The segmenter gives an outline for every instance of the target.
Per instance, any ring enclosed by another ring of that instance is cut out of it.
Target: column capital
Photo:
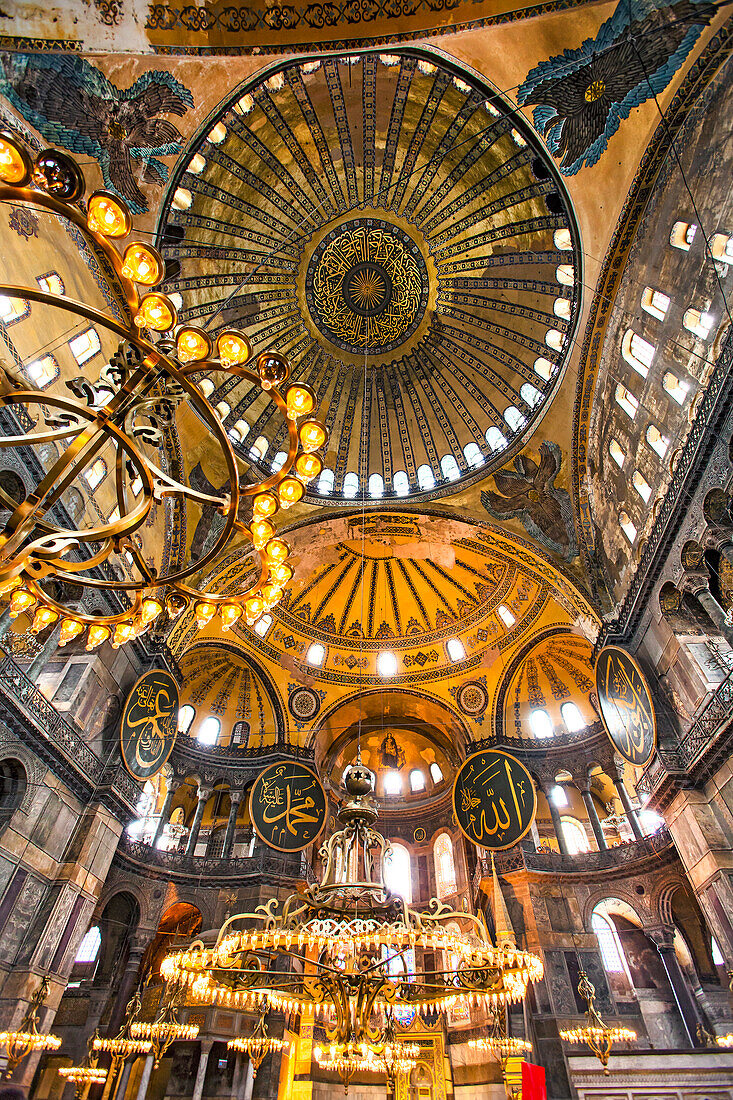
[[[644,933],[653,941],[660,952],[674,950],[674,929],[669,926],[660,925],[655,927],[644,926]]]
[[[687,571],[681,576],[678,586],[681,591],[694,596],[705,590],[709,590],[709,574],[705,571]]]
[[[197,797],[199,802],[208,800],[213,792],[213,787],[208,786],[201,784],[199,784]]]
[[[230,790],[229,793],[230,798],[230,802],[233,806],[234,804],[239,805],[244,797],[245,792],[241,790]]]
[[[201,1053],[202,1057],[205,1053],[207,1056],[210,1052],[214,1044],[214,1038],[209,1037],[205,1037],[200,1040]]]

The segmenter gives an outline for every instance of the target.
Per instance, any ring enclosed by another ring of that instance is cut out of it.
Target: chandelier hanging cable
[[[528,983],[540,979],[544,970],[540,958],[510,945],[493,946],[483,918],[454,909],[434,897],[425,909],[414,908],[390,891],[384,880],[384,862],[391,849],[387,840],[373,827],[378,814],[372,796],[374,774],[358,763],[345,772],[346,795],[338,813],[341,826],[321,849],[322,881],[288,897],[281,906],[275,898],[250,913],[235,914],[223,924],[214,942],[200,940],[165,957],[160,972],[173,988],[185,988],[189,998],[201,1003],[261,1011],[264,1005],[287,1011],[312,1011],[321,1018],[328,1042],[337,1054],[359,1053],[365,1046],[375,1054],[385,1045],[388,1012],[401,1006],[423,1014],[460,1005],[482,1007],[489,1011],[524,998]],[[414,972],[395,972],[390,963],[412,949],[418,957]],[[460,931],[447,925],[455,921]],[[441,959],[451,960],[444,969]]]
[[[4,1077],[9,1078],[22,1060],[33,1051],[55,1051],[61,1046],[61,1038],[52,1034],[43,1034],[38,1031],[38,1016],[49,990],[49,978],[44,976],[38,988],[31,999],[28,1008],[17,1029],[0,1033],[0,1045],[4,1045],[7,1062]]]
[[[262,352],[251,369],[252,348],[244,331],[222,328],[215,337],[190,324],[179,325],[174,301],[158,288],[166,276],[164,261],[151,245],[132,241],[120,253],[115,243],[129,236],[133,221],[123,200],[102,190],[89,195],[86,215],[79,205],[85,192],[84,176],[72,157],[48,148],[34,159],[15,133],[0,133],[0,199],[50,212],[80,231],[113,274],[124,295],[124,321],[62,293],[1,282],[0,294],[56,307],[119,336],[123,345],[96,377],[84,375],[65,382],[73,397],[33,388],[6,368],[0,380],[0,405],[13,433],[0,438],[0,447],[16,449],[59,445],[59,453],[21,505],[0,488],[0,504],[12,514],[0,531],[0,593],[10,596],[10,617],[34,610],[32,631],[38,633],[61,619],[61,645],[87,630],[88,651],[109,639],[116,647],[145,632],[164,611],[173,619],[191,603],[200,629],[218,613],[225,631],[243,617],[250,626],[279,602],[292,575],[287,544],[276,536],[272,516],[303,498],[306,484],[324,467],[318,451],[327,443],[328,429],[312,416],[317,399],[308,385],[291,381],[289,360],[275,352]],[[259,387],[286,418],[289,445],[283,467],[263,480],[242,481],[232,443],[221,419],[230,409],[214,409],[194,379],[207,370]],[[222,489],[204,493],[183,474],[181,481],[165,470],[165,448],[185,412],[190,411],[218,453],[227,478]],[[210,508],[218,517],[197,560],[152,563],[145,528],[155,521],[158,504],[168,531],[171,516],[163,502],[170,498],[181,523],[188,507]],[[60,527],[55,509],[74,480],[88,473],[103,451],[114,455],[114,508],[109,518],[93,526]],[[246,590],[210,591],[204,578],[235,544],[259,554],[259,573]],[[70,611],[57,594],[66,584],[107,591],[122,609],[110,614]],[[253,508],[245,523],[243,508],[249,500]]]
[[[596,1056],[604,1067],[604,1074],[609,1075],[608,1064],[613,1044],[620,1042],[632,1042],[636,1040],[636,1032],[627,1028],[610,1026],[604,1022],[594,1005],[596,992],[585,971],[581,969],[578,987],[578,991],[588,1004],[586,1014],[587,1024],[576,1028],[560,1030],[560,1036],[563,1041],[576,1044],[586,1044]]]

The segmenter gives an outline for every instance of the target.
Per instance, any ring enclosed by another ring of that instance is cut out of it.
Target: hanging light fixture
[[[227,628],[240,616],[234,613],[267,584],[271,560],[284,562],[290,552],[265,514],[256,513],[249,527],[240,517],[242,500],[265,492],[275,511],[296,503],[303,495],[301,476],[311,477],[321,460],[309,453],[328,442],[328,430],[311,416],[316,403],[312,389],[300,382],[288,383],[291,365],[281,354],[265,351],[249,366],[253,353],[247,334],[236,329],[221,330],[214,339],[202,329],[186,324],[173,336],[178,310],[169,296],[157,287],[165,277],[165,262],[153,246],[133,240],[120,252],[116,245],[132,232],[132,219],[124,200],[105,190],[90,194],[86,216],[77,204],[86,190],[83,174],[71,156],[49,148],[33,158],[18,135],[0,131],[0,199],[50,212],[78,229],[112,266],[123,292],[124,320],[89,305],[37,288],[0,283],[0,294],[48,304],[113,333],[123,341],[123,348],[95,378],[76,379],[75,397],[24,388],[0,395],[0,407],[20,410],[19,420],[35,427],[0,439],[0,447],[17,448],[63,441],[51,485],[41,494],[29,493],[34,506],[18,505],[0,490],[0,503],[13,513],[0,533],[0,592],[9,596],[11,618],[35,608],[34,629],[41,630],[62,616],[62,644],[87,631],[88,650],[109,639],[116,648],[145,632],[165,607],[170,618],[196,603],[198,620],[205,625],[219,612]],[[223,422],[193,379],[206,369],[249,381],[276,405],[287,427],[288,449],[282,468],[263,481],[241,482],[235,453]],[[214,507],[223,520],[215,538],[198,559],[180,567],[154,569],[146,558],[139,534],[150,521],[154,504],[168,496],[183,506]],[[143,446],[160,447],[182,403],[191,406],[220,453],[228,491],[208,494],[175,479],[152,461]],[[114,519],[95,527],[58,528],[48,519],[69,482],[88,471],[104,447],[114,449],[116,466]],[[249,590],[226,594],[202,590],[200,581],[236,539],[249,541],[260,556],[260,571]],[[114,614],[72,614],[38,583],[40,577],[126,596],[130,606]],[[267,552],[268,542],[277,542],[283,553],[276,560]],[[117,566],[117,556],[125,554],[133,572]]]
[[[594,1005],[595,997],[595,988],[588,978],[587,974],[581,968],[578,991],[589,1006],[586,1012],[587,1024],[581,1027],[560,1030],[560,1036],[563,1041],[576,1044],[586,1044],[596,1056],[604,1067],[604,1074],[609,1075],[608,1064],[613,1044],[620,1042],[632,1042],[636,1040],[636,1032],[625,1027],[611,1027],[604,1022]]]
[[[166,1051],[174,1041],[197,1039],[200,1027],[195,1024],[184,1024],[179,1022],[177,1017],[178,1009],[184,999],[182,988],[165,990],[156,1019],[151,1022],[136,1020],[131,1021],[129,1031],[131,1038],[150,1041],[150,1052],[154,1057],[154,1068],[157,1068]]]
[[[113,1037],[100,1037],[96,1032],[93,1038],[92,1049],[96,1052],[105,1052],[111,1054],[113,1059],[113,1077],[116,1069],[115,1062],[123,1060],[133,1054],[137,1055],[150,1053],[152,1046],[152,1040],[138,1037],[134,1038],[131,1033],[132,1024],[138,1019],[142,1004],[141,990],[137,990],[126,1006],[125,1019],[119,1033]]]
[[[40,1051],[57,1050],[61,1045],[62,1039],[52,1034],[41,1034],[38,1030],[38,1014],[48,993],[49,987],[48,977],[44,976],[39,987],[33,996],[17,1030],[0,1032],[0,1045],[4,1045],[7,1062],[5,1077],[9,1078],[22,1060],[31,1052]]]
[[[322,1019],[332,1060],[369,1050],[377,1057],[388,1039],[388,1013],[397,1006],[425,1013],[461,1006],[491,1009],[523,999],[528,983],[543,976],[541,959],[512,945],[493,946],[483,917],[455,910],[434,898],[425,910],[414,909],[389,890],[384,879],[384,863],[391,851],[389,843],[375,828],[374,774],[359,761],[345,773],[346,796],[337,815],[342,826],[320,851],[324,869],[321,882],[291,896],[280,907],[274,898],[255,913],[240,913],[225,920],[212,947],[199,940],[163,959],[161,974],[174,988],[185,989],[188,998],[200,1003],[260,1011],[263,1005],[285,1011],[311,1011]],[[408,975],[403,959],[407,952],[418,951],[421,963]],[[396,974],[393,960],[403,960],[402,972]],[[296,965],[283,969],[283,958]]]
[[[227,1042],[227,1048],[247,1054],[252,1065],[254,1079],[265,1057],[270,1053],[289,1049],[290,1045],[289,1041],[270,1037],[267,1030],[266,1014],[261,1014],[252,1034],[246,1037],[240,1036]]]
[[[95,1041],[98,1037],[98,1033],[96,1029],[90,1037],[87,1046],[87,1054],[82,1064],[59,1068],[58,1073],[68,1082],[76,1085],[75,1094],[78,1100],[80,1100],[91,1085],[105,1083],[108,1075],[108,1070],[98,1066],[98,1053],[96,1052]]]

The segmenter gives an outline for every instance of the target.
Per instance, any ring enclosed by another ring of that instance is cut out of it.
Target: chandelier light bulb
[[[312,419],[304,422],[300,425],[298,434],[301,446],[304,452],[309,453],[319,449],[323,447],[327,441],[328,437],[328,431],[324,424],[317,420]]]
[[[238,621],[244,611],[241,606],[237,604],[223,604],[220,609],[220,616],[223,631],[228,631]]]
[[[275,529],[272,523],[266,518],[254,518],[250,526],[250,531],[255,549],[262,549],[274,534]]]
[[[125,249],[121,271],[123,276],[145,286],[151,287],[157,285],[163,277],[165,269],[164,263],[159,253],[151,246],[140,243],[132,243]]]
[[[276,584],[268,583],[261,590],[261,596],[268,611],[273,607],[282,599],[283,591],[282,587]]]
[[[116,649],[130,640],[134,635],[135,631],[132,623],[120,623],[116,626],[111,643],[112,647]]]
[[[140,616],[143,624],[146,625],[150,623],[163,612],[163,604],[156,598],[150,597],[143,600],[140,612]]]
[[[32,633],[37,635],[39,633],[58,619],[58,613],[47,607],[41,606],[36,611],[30,628]]]
[[[278,493],[280,504],[283,509],[287,509],[298,502],[303,497],[305,490],[303,483],[297,477],[286,476],[280,483],[278,487]]]
[[[269,491],[256,494],[253,500],[253,514],[259,518],[266,518],[275,514],[279,508],[279,504],[277,496]]]
[[[54,149],[46,149],[36,158],[33,170],[33,183],[59,201],[73,203],[83,195],[85,187],[84,177],[76,162],[69,156]]]
[[[296,457],[293,469],[296,476],[305,483],[310,481],[321,473],[324,465],[322,458],[317,453],[308,453],[300,452]]]
[[[27,589],[21,588],[17,588],[12,594],[9,607],[9,614],[11,619],[17,618],[20,614],[34,606],[37,601],[35,596],[30,593]]]
[[[123,201],[107,191],[97,191],[91,195],[88,202],[87,223],[90,231],[112,238],[123,238],[130,233],[132,226],[132,220],[129,210]]]
[[[264,352],[258,358],[257,365],[261,383],[263,389],[268,390],[286,381],[290,372],[290,367],[287,358],[273,352]]]
[[[246,618],[249,625],[252,625],[255,621],[261,617],[265,609],[264,602],[262,598],[258,596],[249,597],[245,602],[244,609]]]
[[[211,356],[213,348],[212,340],[205,331],[194,326],[180,328],[176,336],[176,355],[180,362],[184,364],[205,360]]]
[[[85,646],[86,651],[90,652],[97,648],[111,637],[111,630],[100,624],[94,624],[89,627],[87,638],[87,642]]]
[[[213,617],[216,611],[216,605],[207,601],[201,601],[195,604],[195,617],[197,626],[200,630],[204,629]]]
[[[0,131],[0,180],[6,183],[21,187],[29,182],[32,170],[31,161],[26,151],[15,136],[6,131]]]
[[[292,420],[296,420],[300,417],[311,413],[315,407],[316,401],[315,394],[311,387],[303,383],[294,383],[288,387],[285,396],[287,411],[287,417]]]
[[[252,350],[250,342],[245,334],[237,330],[226,330],[218,335],[216,342],[217,355],[223,366],[243,365],[251,358]]]
[[[185,609],[188,605],[188,600],[179,593],[173,592],[166,597],[165,604],[165,609],[168,615],[172,619],[177,618]]]
[[[281,586],[285,586],[292,578],[293,574],[293,569],[286,564],[280,562],[270,565],[269,574],[269,579],[273,582]]]
[[[59,646],[63,647],[85,630],[84,624],[72,618],[66,618],[62,620],[59,642]]]
[[[265,547],[265,552],[267,557],[270,562],[274,562],[281,563],[286,561],[290,553],[290,549],[288,545],[284,540],[271,538],[267,543]]]
[[[139,309],[134,319],[136,325],[141,328],[148,328],[158,332],[165,332],[169,330],[175,325],[177,314],[174,305],[165,295],[156,292],[145,295],[141,300]]]

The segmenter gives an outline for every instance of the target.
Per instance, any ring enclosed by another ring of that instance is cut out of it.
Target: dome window
[[[358,495],[359,489],[359,479],[357,474],[353,472],[348,472],[345,476],[343,487],[343,494],[346,499],[354,499]]]
[[[59,295],[65,294],[65,287],[63,281],[58,273],[54,272],[50,272],[45,275],[37,277],[36,281],[40,289],[48,293]]]
[[[255,441],[249,451],[249,456],[256,461],[261,461],[266,455],[269,445],[268,441],[265,436],[261,435]]]
[[[434,784],[438,784],[442,782],[444,777],[441,769],[437,762],[433,761],[430,765],[429,769],[431,778]]]
[[[464,457],[469,466],[473,468],[480,466],[484,463],[484,457],[478,445],[475,441],[470,441],[464,448]]]
[[[531,731],[536,739],[547,739],[553,737],[554,733],[554,727],[549,715],[544,709],[535,709],[530,712],[529,718]]]
[[[555,315],[565,320],[570,320],[572,307],[570,299],[564,298],[556,298],[553,304],[553,311]]]
[[[498,606],[497,611],[498,614],[507,629],[511,629],[516,622],[516,618],[504,604]]]
[[[575,281],[575,274],[573,265],[563,264],[557,267],[556,272],[556,279],[559,284],[567,286],[573,286]]]
[[[571,733],[578,732],[586,728],[586,723],[577,705],[573,702],[566,702],[561,707],[561,713],[563,721],[567,729]]]
[[[394,653],[390,651],[381,651],[377,657],[377,671],[380,676],[385,679],[394,677],[397,673],[397,659]]]
[[[679,405],[683,404],[689,392],[689,384],[685,382],[680,381],[673,373],[668,371],[663,375],[662,385],[664,389]]]
[[[10,325],[20,320],[29,314],[30,310],[30,306],[23,300],[0,295],[0,320],[6,325]]]
[[[423,464],[417,470],[418,485],[420,489],[425,491],[433,489],[435,486],[435,481],[433,473],[429,465]]]
[[[610,455],[617,464],[619,468],[623,468],[626,455],[616,439],[611,439],[609,446],[609,451]]]
[[[214,746],[217,742],[221,728],[221,724],[218,718],[210,716],[204,720],[199,728],[197,739],[200,744],[207,746]]]
[[[32,362],[25,367],[25,372],[39,389],[45,388],[59,376],[59,367],[54,357],[50,355],[46,355],[39,359]]]
[[[178,728],[179,732],[187,733],[191,727],[195,714],[195,710],[193,706],[187,704],[180,708],[178,716]]]
[[[231,412],[231,407],[227,401],[221,401],[216,405],[215,410],[220,420],[224,421],[228,417]]]
[[[622,355],[624,359],[641,377],[646,378],[657,348],[630,329],[625,333],[622,343]]]
[[[652,316],[661,321],[665,319],[670,303],[670,297],[660,291],[647,286],[644,289],[641,299],[641,305],[644,310]]]
[[[565,337],[563,333],[556,329],[553,328],[548,330],[545,335],[545,343],[554,350],[559,351],[563,349],[565,341]]]
[[[632,477],[632,485],[636,491],[645,503],[648,503],[652,491],[650,486],[639,470],[637,468]]]
[[[692,308],[688,308],[683,315],[683,326],[692,333],[702,339],[707,339],[713,327],[714,319],[711,314]]]
[[[381,498],[384,494],[384,482],[382,476],[378,473],[374,473],[370,475],[368,485],[368,493],[371,498]]]
[[[395,494],[399,497],[403,497],[409,495],[409,481],[406,472],[400,470],[395,473],[393,477],[393,486]]]
[[[272,461],[271,466],[272,472],[279,472],[283,467],[287,458],[287,452],[278,451]]]
[[[572,250],[572,239],[570,231],[568,227],[563,227],[556,230],[554,234],[554,247],[560,251],[568,251]]]
[[[410,790],[414,793],[420,792],[425,790],[425,778],[423,772],[419,769],[414,769],[409,773]]]
[[[204,156],[196,152],[186,168],[186,172],[196,175],[200,175],[206,166],[206,160]]]
[[[460,475],[460,470],[455,458],[452,454],[446,454],[441,459],[441,469],[444,479],[448,481],[454,481],[459,479]]]
[[[521,386],[520,393],[521,398],[530,409],[536,408],[542,402],[542,394],[535,386],[528,382],[526,382]]]
[[[616,403],[623,409],[632,420],[634,419],[638,408],[638,401],[628,389],[619,383],[616,387],[615,394]]]
[[[512,431],[517,432],[521,430],[526,424],[526,419],[519,410],[514,406],[509,406],[504,412],[504,418]]]
[[[676,221],[673,226],[670,235],[670,244],[674,247],[688,252],[695,238],[697,229],[697,225],[680,221]]]
[[[205,377],[197,383],[197,387],[207,400],[215,390],[215,385],[212,379],[207,377]]]
[[[81,366],[101,351],[101,343],[98,334],[94,328],[90,327],[69,341],[69,347],[78,364]]]
[[[627,512],[621,511],[619,514],[619,524],[624,534],[632,546],[636,539],[637,531],[636,527],[631,520]]]
[[[319,477],[316,488],[319,494],[324,495],[328,495],[332,493],[334,484],[334,471],[328,468],[324,468]]]
[[[212,144],[221,144],[225,139],[227,135],[227,131],[226,127],[222,122],[218,122],[209,133],[207,137],[208,142]]]
[[[98,458],[88,469],[84,471],[84,476],[91,490],[95,490],[101,483],[107,473],[107,467],[104,459]]]
[[[384,773],[383,783],[385,795],[398,796],[402,793],[403,786],[402,778],[399,772],[394,770],[389,770]]]
[[[534,363],[534,370],[544,381],[549,381],[553,374],[555,369],[554,365],[550,361],[543,357],[538,357]]]
[[[466,656],[465,648],[463,642],[457,638],[450,638],[447,643],[447,650],[450,660],[454,663],[464,660]]]
[[[320,668],[324,663],[326,651],[324,646],[319,643],[312,643],[307,652],[306,659],[309,664]]]
[[[272,617],[269,613],[260,617],[255,623],[253,628],[255,633],[261,638],[265,637],[273,621]]]
[[[192,192],[186,188],[178,187],[174,193],[172,205],[177,211],[185,211],[189,210],[193,202]]]
[[[710,243],[712,256],[716,260],[728,264],[733,264],[733,236],[722,233],[717,233],[712,236]]]
[[[667,451],[669,445],[669,441],[667,437],[663,436],[657,427],[653,425],[649,425],[646,430],[646,439],[649,445],[656,453],[660,459],[664,457]]]

